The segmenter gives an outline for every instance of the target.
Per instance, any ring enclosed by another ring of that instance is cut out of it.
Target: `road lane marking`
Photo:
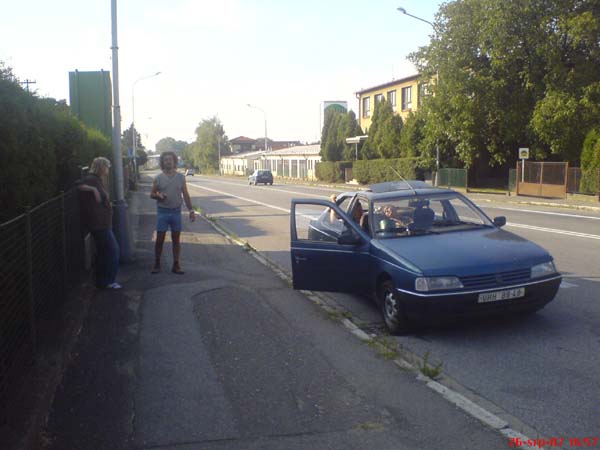
[[[293,191],[284,189],[279,189],[271,186],[267,189],[270,191],[282,192],[305,196],[309,196],[321,198],[327,198],[330,196],[324,195],[319,195],[310,193]],[[240,187],[248,187],[250,186],[242,183],[236,183],[210,179],[210,182],[218,183],[235,186]],[[325,190],[329,190],[333,192],[345,192],[340,190],[339,190],[323,189]]]
[[[597,240],[600,240],[600,235],[595,235],[564,230],[541,227],[510,222],[507,222],[506,226],[544,232],[560,234],[568,236],[578,237]],[[190,186],[235,198],[245,201],[288,213],[291,213],[290,209],[283,208],[273,205],[244,197],[239,196],[226,192],[190,183]]]
[[[568,217],[575,218],[579,218],[595,220],[600,220],[600,217],[596,217],[584,215],[579,215],[573,214],[552,212],[523,209],[504,207],[486,206],[482,208],[490,209],[494,209],[511,211],[531,213],[538,214],[552,215]]]
[[[290,209],[287,209],[272,205],[262,202],[256,200],[250,199],[214,189],[203,186],[199,186],[193,183],[189,183],[190,186],[206,190],[223,195],[232,197],[249,202],[261,205],[270,208],[289,213],[291,212]]]
[[[578,287],[578,285],[562,280],[560,286],[558,287],[565,289],[576,287]]]
[[[580,237],[590,239],[600,240],[600,235],[589,234],[564,230],[549,228],[535,226],[515,223],[511,222],[507,222],[505,226],[510,226],[518,228],[528,229],[536,231],[540,231],[544,232],[560,234],[569,236]]]

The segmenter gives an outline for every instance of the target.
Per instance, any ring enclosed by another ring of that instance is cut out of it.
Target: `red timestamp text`
[[[546,438],[526,439],[515,437],[511,437],[508,442],[509,446],[514,448],[523,447],[534,447],[532,448],[556,447],[587,448],[600,447],[600,437],[556,437]]]

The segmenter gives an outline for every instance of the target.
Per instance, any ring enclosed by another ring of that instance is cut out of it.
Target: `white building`
[[[222,174],[245,176],[258,169],[271,170],[275,177],[292,178],[314,180],[316,179],[315,169],[316,163],[321,162],[320,149],[320,144],[313,145],[297,146],[268,152],[260,151],[237,154],[222,157],[220,165]]]
[[[320,149],[320,144],[313,145],[297,146],[269,152],[263,152],[260,157],[254,160],[254,169],[262,169],[271,170],[275,177],[294,178],[301,179],[316,180],[315,167],[317,162],[321,162]]]

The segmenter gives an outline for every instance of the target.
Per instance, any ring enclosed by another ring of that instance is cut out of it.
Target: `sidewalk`
[[[94,298],[70,366],[57,393],[44,437],[47,449],[65,450],[138,449],[223,449],[232,450],[267,449],[412,449],[505,449],[509,441],[456,408],[415,379],[415,374],[401,369],[359,339],[292,288],[254,258],[216,233],[208,221],[201,219],[192,224],[184,220],[182,263],[185,275],[170,274],[170,242],[165,245],[162,274],[150,275],[153,256],[154,203],[148,198],[149,184],[146,180],[130,202],[137,243],[136,263],[123,267],[118,278],[125,288],[120,291],[99,291]]]

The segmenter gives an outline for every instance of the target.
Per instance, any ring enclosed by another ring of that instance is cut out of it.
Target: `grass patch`
[[[430,365],[429,362],[430,353],[428,350],[424,355],[422,363],[418,363],[419,370],[423,375],[432,379],[435,379],[441,375],[443,363],[441,362],[434,366]]]

